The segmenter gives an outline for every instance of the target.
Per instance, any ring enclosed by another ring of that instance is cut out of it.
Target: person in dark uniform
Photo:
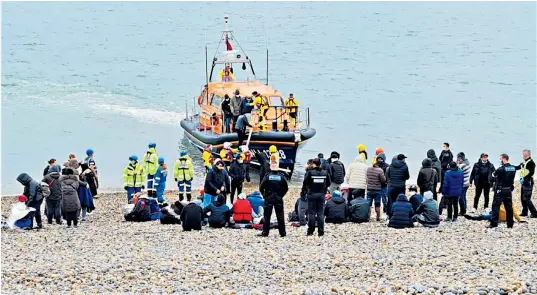
[[[301,195],[307,194],[308,206],[308,226],[307,235],[309,236],[313,235],[315,228],[315,223],[317,220],[318,232],[319,237],[324,235],[324,212],[325,196],[331,184],[330,176],[327,171],[321,168],[321,162],[319,158],[316,158],[312,161],[314,168],[306,173],[301,191]]]
[[[286,179],[279,171],[279,166],[276,162],[270,163],[270,172],[265,175],[260,185],[260,193],[265,197],[264,214],[264,220],[262,232],[259,236],[267,237],[269,234],[271,217],[273,209],[274,208],[276,215],[278,224],[278,228],[281,238],[286,236],[284,212],[284,207],[283,198],[288,191],[288,184]]]
[[[528,216],[528,210],[530,214],[531,212],[530,218],[537,218],[537,210],[532,202],[531,198],[533,189],[534,182],[533,178],[535,171],[536,164],[531,157],[531,152],[527,148],[523,152],[523,157],[524,161],[519,165],[515,166],[516,170],[521,170],[520,174],[521,192],[522,214],[519,216]]]
[[[502,164],[495,172],[496,182],[495,193],[492,205],[492,215],[490,223],[490,228],[494,228],[498,226],[500,206],[503,202],[506,212],[506,220],[508,228],[512,228],[514,223],[513,219],[512,192],[514,189],[514,181],[516,173],[516,168],[509,163],[509,156],[503,153],[500,157]]]

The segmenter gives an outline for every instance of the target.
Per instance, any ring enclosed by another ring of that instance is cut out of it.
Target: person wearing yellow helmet
[[[271,145],[269,148],[270,156],[270,163],[275,162],[278,166],[279,168],[280,159],[277,147],[275,145]]]
[[[366,146],[363,144],[359,144],[358,147],[358,151],[365,163],[367,163],[368,157],[366,150]]]

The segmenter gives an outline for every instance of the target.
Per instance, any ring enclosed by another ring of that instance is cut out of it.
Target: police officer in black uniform
[[[271,217],[273,207],[275,211],[278,223],[278,229],[281,237],[285,237],[286,235],[284,213],[284,207],[283,198],[288,191],[288,184],[286,179],[279,171],[279,164],[273,161],[270,166],[271,171],[265,175],[260,185],[260,192],[265,197],[264,214],[264,220],[262,232],[259,236],[263,236],[265,237],[269,235]]]
[[[324,214],[325,196],[331,183],[330,177],[327,171],[322,169],[320,158],[315,158],[313,161],[314,168],[305,174],[301,195],[307,194],[308,210],[308,226],[307,235],[309,236],[313,235],[315,228],[315,223],[317,220],[318,233],[319,237],[324,235]]]
[[[507,228],[512,228],[514,223],[513,219],[512,196],[512,192],[514,189],[514,181],[516,173],[516,168],[509,163],[509,156],[503,153],[500,157],[502,164],[494,173],[496,180],[495,194],[492,205],[492,214],[490,224],[490,228],[494,228],[498,226],[500,206],[503,203],[506,213]]]

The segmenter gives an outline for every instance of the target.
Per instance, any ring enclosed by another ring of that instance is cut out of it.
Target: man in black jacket
[[[531,214],[531,218],[537,218],[537,210],[531,200],[534,182],[533,178],[535,171],[536,164],[531,157],[531,152],[526,148],[523,152],[523,157],[524,161],[519,165],[515,166],[516,170],[521,170],[520,174],[521,192],[522,214],[519,216],[528,216],[528,210]]]
[[[52,224],[54,219],[57,224],[61,224],[61,208],[62,192],[62,188],[59,180],[60,176],[61,168],[59,165],[54,165],[50,167],[48,175],[44,176],[43,182],[47,183],[50,189],[50,195],[45,199],[46,207],[46,212],[45,214],[47,218],[48,224]]]
[[[495,168],[493,164],[488,161],[488,156],[486,153],[482,153],[479,161],[474,164],[470,177],[470,186],[473,182],[476,187],[474,202],[474,206],[473,212],[477,211],[480,196],[482,191],[484,195],[485,201],[484,208],[488,208],[489,202],[489,196],[490,190],[493,184],[493,175]]]
[[[443,145],[443,150],[440,155],[439,159],[441,163],[440,188],[438,192],[439,193],[441,193],[443,185],[445,173],[448,171],[448,166],[453,160],[453,155],[451,151],[450,152],[450,147],[449,143],[445,142]]]
[[[343,164],[339,160],[340,154],[334,151],[331,155],[329,162],[329,172],[331,180],[331,184],[329,188],[330,193],[331,193],[336,190],[340,190],[341,183],[342,184],[343,184],[345,176],[345,168]]]
[[[313,161],[314,169],[307,172],[304,178],[301,195],[308,193],[308,226],[307,235],[309,236],[313,235],[315,228],[315,221],[317,221],[318,231],[319,236],[324,236],[324,211],[325,195],[331,183],[330,177],[327,171],[321,168],[321,162],[319,158],[315,158]]]
[[[260,185],[260,193],[265,197],[264,214],[264,220],[262,233],[259,235],[265,237],[269,235],[272,211],[274,207],[277,219],[279,233],[282,238],[286,236],[284,212],[284,206],[283,199],[288,190],[288,185],[286,179],[279,171],[279,165],[275,162],[270,165],[271,171],[267,174],[265,176]]]
[[[399,154],[399,155],[393,158],[391,165],[387,169],[386,174],[386,178],[388,182],[388,196],[387,213],[390,214],[392,204],[396,202],[398,195],[403,194],[404,196],[406,189],[406,182],[410,177],[408,167],[405,161],[407,157],[403,154]]]
[[[204,201],[205,206],[215,201],[217,196],[225,193],[230,192],[230,179],[227,173],[224,169],[224,163],[218,160],[211,170],[208,171],[205,182],[204,189],[205,194],[210,195],[212,198],[208,204]]]
[[[43,194],[38,182],[33,179],[26,173],[22,173],[17,177],[17,181],[24,186],[24,190],[23,195],[27,197],[27,206],[36,209],[36,210],[30,213],[32,217],[31,222],[30,228],[33,228],[33,220],[34,216],[37,224],[37,228],[42,228],[41,205],[43,201]]]
[[[514,188],[514,181],[516,174],[516,168],[509,163],[509,156],[503,153],[500,157],[502,164],[494,173],[494,174],[497,179],[497,183],[495,187],[495,193],[492,205],[490,228],[498,227],[500,206],[503,203],[506,213],[507,228],[512,228],[514,223],[513,218],[514,213],[512,203],[512,191]]]

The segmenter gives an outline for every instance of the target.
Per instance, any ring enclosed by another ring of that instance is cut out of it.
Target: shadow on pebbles
[[[125,200],[124,194],[109,193],[96,200],[97,210],[76,229],[58,225],[45,225],[44,230],[16,231],[2,230],[1,245],[2,294],[80,294],[103,293],[126,294],[422,294],[454,295],[459,294],[504,294],[537,293],[537,219],[531,219],[528,224],[515,224],[515,229],[507,229],[504,225],[492,230],[485,228],[486,222],[468,221],[461,217],[457,223],[442,223],[438,229],[417,228],[400,230],[387,228],[385,222],[372,222],[365,224],[326,225],[326,236],[305,237],[305,227],[295,228],[287,224],[287,237],[280,239],[277,230],[272,230],[269,238],[259,238],[256,230],[215,229],[205,228],[199,232],[182,232],[179,225],[162,225],[158,222],[128,223],[123,221],[119,208]],[[300,189],[292,188],[286,199],[286,218],[292,208]],[[7,211],[14,198],[2,198],[3,212]],[[174,192],[168,192],[167,200],[175,200]],[[517,189],[514,193],[515,204],[519,198]],[[467,195],[474,196],[471,189]]]

